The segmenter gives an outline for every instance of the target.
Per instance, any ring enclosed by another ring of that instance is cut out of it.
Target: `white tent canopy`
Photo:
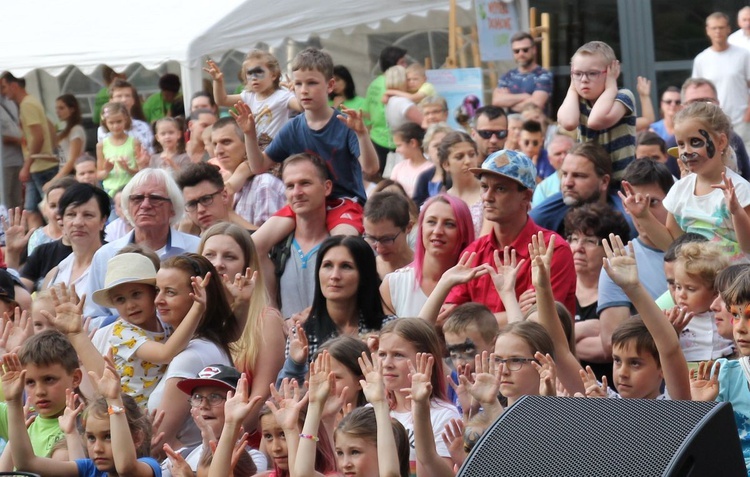
[[[0,71],[8,70],[20,77],[38,68],[52,75],[59,75],[72,64],[88,75],[103,63],[119,71],[136,62],[151,70],[170,60],[179,62],[185,96],[200,88],[202,63],[207,55],[220,55],[232,50],[246,51],[259,42],[278,47],[287,39],[306,41],[312,34],[328,39],[332,35],[346,43],[347,34],[357,30],[377,31],[411,18],[408,28],[447,28],[448,0],[348,0],[343,2],[330,0],[132,0],[123,3],[97,0],[77,0],[71,3],[52,0],[31,0],[25,2],[15,1],[3,6],[4,25],[0,37]],[[456,0],[464,21],[470,18],[471,0]]]

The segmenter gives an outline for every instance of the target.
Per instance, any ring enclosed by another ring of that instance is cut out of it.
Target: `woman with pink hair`
[[[380,289],[382,300],[387,313],[392,313],[399,317],[417,317],[428,297],[444,272],[458,263],[461,251],[474,240],[474,228],[469,208],[461,199],[441,193],[426,202],[419,216],[416,248],[414,261],[407,266],[387,275],[384,279]]]

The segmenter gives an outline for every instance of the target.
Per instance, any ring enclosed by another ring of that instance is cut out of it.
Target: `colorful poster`
[[[511,1],[507,2],[502,0],[475,0],[476,20],[479,39],[480,56],[482,61],[493,61],[512,60],[513,58],[510,46],[510,37],[519,30],[519,22],[515,2]]]
[[[438,94],[448,102],[448,124],[452,127],[458,129],[465,129],[476,110],[480,107],[483,96],[483,78],[481,68],[467,68],[463,69],[448,69],[430,70],[426,72],[428,82],[433,84]]]

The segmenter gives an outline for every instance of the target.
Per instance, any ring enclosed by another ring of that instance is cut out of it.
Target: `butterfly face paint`
[[[715,145],[708,132],[703,129],[699,129],[699,133],[704,137],[707,156],[710,160],[714,157],[716,150]],[[702,146],[696,146],[701,148]]]
[[[259,66],[246,70],[246,75],[248,79],[253,78],[259,80],[260,80],[264,79],[266,75],[266,70]]]

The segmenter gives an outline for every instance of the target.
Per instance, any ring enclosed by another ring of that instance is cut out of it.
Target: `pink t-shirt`
[[[418,166],[414,168],[412,160],[405,159],[393,167],[389,178],[401,184],[409,197],[413,197],[416,184],[418,178],[421,173],[433,167],[433,163],[431,161],[427,160]]]

